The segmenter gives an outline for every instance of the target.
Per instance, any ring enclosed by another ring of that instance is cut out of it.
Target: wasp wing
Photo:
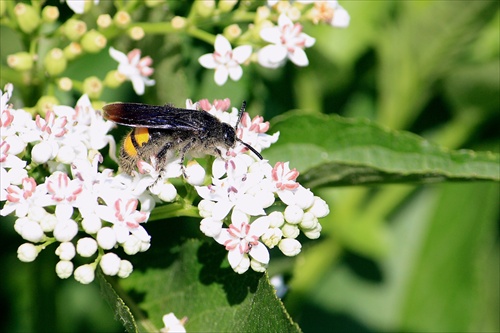
[[[168,105],[161,106],[136,103],[112,103],[104,106],[103,109],[105,118],[119,124],[134,127],[142,127],[162,129],[190,130],[195,131],[202,129],[207,121],[209,122],[216,118],[207,112],[195,110],[178,108]]]

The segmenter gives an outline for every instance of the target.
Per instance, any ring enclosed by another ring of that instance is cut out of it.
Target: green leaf
[[[499,180],[500,174],[499,155],[489,152],[477,152],[466,150],[452,151],[434,144],[412,133],[385,129],[372,122],[362,119],[348,119],[333,115],[308,115],[294,112],[275,118],[271,132],[280,131],[280,140],[262,153],[270,162],[288,161],[302,173],[301,180],[304,186],[311,187],[337,185],[352,185],[386,183],[431,182],[452,180],[456,181]]]
[[[139,332],[139,331],[134,318],[129,308],[119,296],[116,292],[112,286],[105,278],[99,270],[97,276],[100,285],[103,296],[111,307],[115,314],[115,318],[122,324],[129,333],[135,332]]]
[[[269,283],[267,275],[250,271],[241,275],[234,272],[224,260],[227,252],[223,247],[213,242],[209,244],[196,240],[188,240],[179,245],[167,241],[164,247],[157,246],[141,256],[140,263],[134,263],[134,273],[128,278],[119,282],[130,294],[139,296],[138,306],[143,310],[156,328],[163,327],[162,316],[172,311],[179,319],[187,316],[186,331],[225,332],[300,332],[299,328],[291,319]]]

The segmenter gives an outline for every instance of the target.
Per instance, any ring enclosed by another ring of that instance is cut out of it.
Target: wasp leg
[[[157,160],[157,163],[156,167],[157,171],[162,172],[165,167],[166,161],[166,155],[169,149],[171,149],[173,145],[171,142],[169,142],[163,145],[163,146],[158,152],[156,156]]]
[[[184,163],[185,157],[185,155],[191,148],[195,143],[197,139],[198,138],[193,138],[180,150],[181,160],[180,162],[183,175],[185,179],[187,179],[187,175],[186,175]]]

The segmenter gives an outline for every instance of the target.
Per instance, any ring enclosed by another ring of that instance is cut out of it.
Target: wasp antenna
[[[250,145],[238,138],[236,138],[237,141],[241,143],[255,154],[261,160],[263,160],[263,158],[261,154],[255,149]]]
[[[243,101],[238,115],[238,119],[236,124],[235,129],[237,129],[240,123],[243,113],[244,111],[245,113],[246,105],[246,101]]]

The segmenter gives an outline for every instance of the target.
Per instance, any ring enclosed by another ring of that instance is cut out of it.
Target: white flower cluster
[[[296,239],[301,231],[308,238],[315,239],[319,237],[321,229],[318,219],[326,216],[330,212],[326,202],[295,181],[299,174],[296,169],[290,169],[288,162],[277,162],[273,168],[267,160],[257,160],[253,154],[243,154],[247,148],[239,143],[235,148],[226,152],[227,159],[223,160],[219,158],[214,161],[212,168],[212,183],[207,186],[196,186],[197,193],[203,198],[198,205],[200,214],[203,218],[199,227],[205,235],[212,237],[229,251],[228,260],[234,271],[241,274],[247,271],[249,267],[256,271],[265,271],[270,259],[269,250],[277,246],[286,256],[296,256],[301,250],[301,243]],[[245,112],[237,132],[238,137],[252,146],[259,152],[278,140],[279,132],[272,135],[265,134],[270,125],[259,116],[252,120]],[[224,222],[229,213],[231,222],[228,228],[223,228]],[[281,201],[280,205],[275,204],[277,199]],[[217,115],[218,111],[212,110],[213,114]]]
[[[288,162],[279,162],[272,166],[265,160],[260,160],[238,141],[234,148],[223,151],[224,159],[218,158],[212,163],[212,184],[206,185],[205,170],[195,161],[189,162],[183,172],[179,157],[174,154],[164,170],[157,170],[155,158],[138,162],[138,171],[133,175],[119,174],[115,176],[111,169],[99,169],[102,157],[98,150],[109,144],[111,157],[115,154],[114,138],[107,133],[114,126],[93,109],[88,98],[84,96],[78,101],[76,107],[56,106],[43,117],[37,116],[35,120],[23,109],[13,109],[8,103],[13,87],[9,85],[2,97],[0,156],[1,185],[0,190],[0,202],[4,202],[0,215],[14,214],[17,218],[14,228],[27,242],[18,248],[18,258],[23,261],[33,261],[41,250],[53,243],[60,243],[55,252],[60,259],[55,269],[59,277],[66,278],[72,275],[82,283],[91,283],[98,264],[106,275],[128,276],[132,270],[131,263],[118,257],[112,250],[120,245],[128,256],[147,250],[150,246],[150,236],[141,224],[147,222],[150,213],[158,201],[171,202],[178,198],[177,189],[167,179],[184,175],[187,183],[193,185],[202,199],[197,207],[202,218],[200,228],[205,235],[212,237],[229,251],[228,259],[231,266],[237,273],[244,273],[250,267],[256,271],[264,271],[270,260],[269,249],[277,246],[285,255],[294,256],[300,252],[301,244],[296,238],[302,232],[307,238],[318,238],[321,230],[318,219],[329,214],[327,203],[296,182],[298,172],[290,168]],[[252,119],[244,112],[237,130],[237,137],[259,152],[278,140],[279,132],[268,136],[269,123],[259,116]],[[209,103],[206,99],[197,103],[187,102],[187,108],[199,107],[234,126],[238,119],[238,110],[234,107],[229,114],[230,101],[226,99]],[[76,254],[91,261],[75,269],[72,260]],[[229,228],[222,228],[231,211]],[[28,166],[18,155],[31,162]],[[48,171],[49,175],[43,179],[40,175]]]
[[[304,49],[313,46],[316,40],[302,31],[304,26],[296,21],[302,17],[316,24],[323,21],[333,27],[344,28],[349,25],[350,17],[346,10],[335,0],[324,1],[298,0],[293,2],[285,1],[268,1],[268,7],[260,6],[256,14],[263,21],[258,24],[252,25],[250,29],[258,29],[258,34],[263,41],[269,43],[256,52],[257,63],[262,66],[268,68],[275,68],[282,67],[288,60],[301,67],[308,66],[309,62]],[[214,45],[214,52],[202,55],[199,59],[199,63],[204,67],[210,69],[215,69],[214,79],[217,85],[224,85],[228,78],[237,81],[242,77],[243,71],[240,65],[248,63],[251,58],[253,47],[249,45],[242,45],[233,49],[227,38],[217,34]],[[279,14],[276,27],[269,19],[271,10],[276,10]],[[313,6],[306,6],[313,3]]]
[[[56,266],[56,272],[60,278],[67,278],[72,275],[82,283],[90,283],[94,278],[95,270],[98,264],[105,274],[126,277],[133,271],[130,261],[120,259],[114,252],[106,252],[120,245],[128,255],[146,250],[150,247],[150,236],[140,224],[147,221],[150,211],[154,206],[154,199],[144,191],[151,183],[150,176],[139,176],[133,179],[124,175],[113,176],[111,169],[98,170],[102,157],[98,150],[110,145],[110,155],[114,156],[115,145],[113,137],[107,133],[114,125],[93,109],[87,96],[83,96],[74,108],[66,106],[56,106],[43,117],[37,115],[34,120],[29,113],[21,109],[14,109],[8,104],[13,88],[9,83],[2,94],[0,129],[0,171],[1,177],[0,202],[4,202],[0,215],[14,214],[17,218],[14,228],[26,242],[18,248],[18,256],[20,260],[28,262],[35,260],[39,252],[54,242],[60,243],[55,252],[60,259]],[[72,260],[76,254],[93,261],[75,269]],[[36,178],[48,170],[51,174],[37,184]],[[31,161],[29,165],[17,155]],[[137,210],[140,201],[141,210]]]

